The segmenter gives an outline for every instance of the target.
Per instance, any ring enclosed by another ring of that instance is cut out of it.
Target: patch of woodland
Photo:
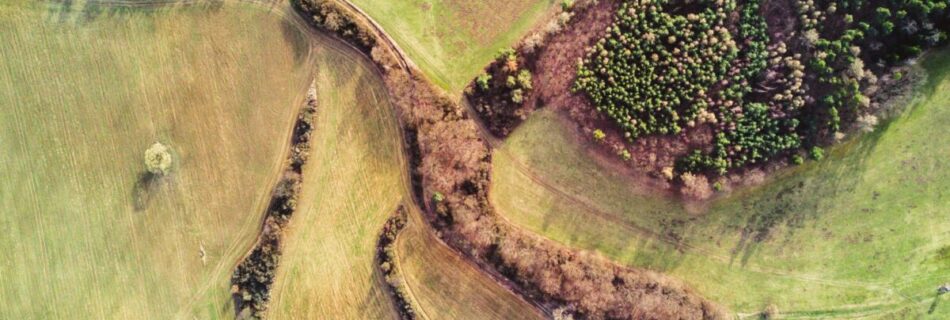
[[[688,199],[707,199],[719,191],[760,183],[768,173],[809,158],[820,160],[824,155],[823,147],[841,140],[848,134],[872,131],[886,112],[880,102],[889,100],[882,91],[902,79],[908,62],[926,49],[946,43],[950,13],[944,0],[897,1],[767,0],[654,0],[620,1],[602,0],[574,9],[567,1],[562,11],[566,18],[552,19],[552,23],[566,21],[563,28],[544,28],[554,32],[530,34],[516,48],[518,63],[533,72],[533,91],[517,109],[499,102],[495,108],[510,116],[500,117],[473,103],[491,131],[509,133],[530,111],[542,106],[556,107],[576,121],[581,133],[599,152],[660,182],[647,184],[677,190]],[[469,88],[474,88],[505,63],[499,58]]]
[[[270,296],[270,291],[281,255],[282,230],[287,226],[296,209],[302,182],[302,168],[309,158],[309,154],[317,104],[315,87],[311,87],[304,107],[299,113],[294,125],[287,165],[281,178],[273,190],[257,242],[249,255],[244,258],[231,275],[231,291],[238,319],[261,319],[265,313]]]
[[[509,49],[500,52],[494,62],[487,67],[482,75],[478,76],[465,90],[465,94],[469,102],[492,134],[503,137],[508,135],[512,129],[522,122],[533,109],[525,104],[525,97],[530,94],[533,88],[531,71],[523,67],[526,60],[513,49]]]
[[[537,63],[549,39],[563,32],[570,32],[575,15],[583,15],[593,6],[598,4],[599,0],[564,0],[555,12],[550,13],[547,22],[537,27],[517,45],[513,48],[501,50],[495,59],[466,88],[464,92],[469,103],[491,133],[500,137],[505,137],[535,110],[544,106],[543,99],[532,99],[534,87],[538,82],[532,79],[535,72],[546,72]],[[571,74],[575,71],[570,69]]]
[[[662,275],[635,268],[628,268],[594,255],[580,252],[508,225],[495,211],[489,201],[488,192],[491,182],[491,151],[480,135],[478,126],[459,105],[423,78],[418,70],[400,67],[400,59],[394,49],[381,45],[381,35],[374,35],[377,46],[367,50],[381,71],[400,119],[410,159],[410,169],[414,191],[430,223],[446,243],[475,262],[485,271],[499,279],[530,301],[582,318],[597,319],[721,319],[726,317],[719,308],[678,282]],[[336,7],[345,11],[341,3],[332,0],[300,0],[297,7],[306,18],[316,14],[306,8]],[[314,25],[325,30],[320,19],[314,19]],[[369,28],[368,22],[353,24]],[[341,35],[344,41],[355,41]]]
[[[416,319],[416,312],[414,307],[412,306],[406,286],[398,267],[395,251],[395,242],[398,235],[406,225],[407,221],[407,214],[404,207],[400,206],[386,222],[383,227],[377,243],[377,249],[376,261],[379,271],[383,274],[387,287],[388,291],[399,314],[400,318],[405,320]]]

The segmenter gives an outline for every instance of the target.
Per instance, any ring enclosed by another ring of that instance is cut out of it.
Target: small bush
[[[810,153],[811,158],[817,161],[819,161],[823,159],[824,155],[824,150],[821,148],[816,146],[811,149],[809,155]]]
[[[161,143],[156,142],[145,151],[144,159],[147,170],[151,173],[157,175],[166,175],[169,171],[172,165],[172,156],[169,148]]]
[[[800,165],[804,163],[804,159],[801,155],[795,154],[796,155],[792,155],[791,158],[792,163],[796,165]]]
[[[595,129],[593,132],[593,136],[594,140],[600,142],[606,139],[606,134],[600,129]]]

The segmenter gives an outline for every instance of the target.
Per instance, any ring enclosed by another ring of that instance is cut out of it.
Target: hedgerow
[[[400,206],[392,216],[388,219],[384,225],[377,242],[377,265],[383,276],[401,320],[409,320],[416,319],[416,310],[413,306],[410,299],[405,285],[397,264],[397,258],[395,252],[396,239],[398,235],[406,225],[407,221],[407,214],[404,207]]]

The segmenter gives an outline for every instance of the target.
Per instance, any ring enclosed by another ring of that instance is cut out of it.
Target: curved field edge
[[[293,318],[343,318],[347,319],[392,318],[396,316],[374,268],[375,246],[379,230],[406,193],[400,170],[405,168],[401,155],[398,129],[387,94],[372,66],[357,52],[337,41],[328,39],[315,49],[317,76],[315,81],[319,106],[312,141],[311,157],[303,169],[304,180],[297,210],[288,228],[284,229],[283,257],[278,269],[267,316],[272,319]]]
[[[460,93],[467,83],[481,71],[486,61],[491,61],[499,50],[512,46],[540,20],[557,1],[547,0],[500,0],[478,1],[452,0],[419,0],[397,1],[350,0],[378,22],[420,68],[433,83],[454,94]]]
[[[565,244],[596,251],[627,264],[661,271],[686,280],[701,293],[745,315],[753,314],[773,303],[786,316],[794,318],[816,318],[832,316],[877,317],[939,317],[949,306],[940,303],[935,291],[950,269],[946,252],[950,252],[950,226],[941,210],[949,206],[946,196],[949,169],[946,162],[950,144],[945,135],[931,133],[950,120],[950,78],[950,54],[945,50],[933,53],[921,63],[930,76],[905,114],[865,137],[854,138],[831,151],[829,159],[788,170],[762,187],[732,194],[714,202],[704,214],[694,214],[678,202],[649,195],[627,183],[626,178],[596,164],[557,115],[543,110],[520,127],[497,153],[492,197],[502,214],[515,223]]]
[[[409,222],[396,240],[396,254],[404,282],[413,298],[412,302],[423,319],[540,319],[544,317],[534,307],[512,292],[503,287],[473,264],[444,244],[436,236],[418,209],[413,206],[406,206]]]
[[[5,4],[0,11],[1,37],[0,83],[1,121],[0,198],[1,257],[0,308],[11,318],[121,318],[228,317],[232,314],[227,279],[236,261],[252,243],[269,188],[282,161],[284,145],[310,76],[306,44],[295,25],[254,4],[226,3],[214,10],[201,6],[109,6],[78,2],[71,7],[47,3]],[[144,171],[142,151],[157,140],[171,146],[175,159],[171,175],[150,183],[136,185]]]

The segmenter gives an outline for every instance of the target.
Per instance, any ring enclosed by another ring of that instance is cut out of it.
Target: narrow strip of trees
[[[405,282],[398,266],[397,257],[395,253],[395,243],[399,234],[406,225],[407,221],[407,214],[404,207],[400,206],[386,222],[383,227],[377,243],[377,251],[376,260],[377,266],[384,278],[390,295],[401,319],[406,320],[416,319],[416,310],[413,306],[410,299]]]
[[[261,319],[265,313],[270,296],[270,291],[281,255],[282,230],[287,226],[296,209],[302,181],[302,168],[309,158],[310,144],[313,129],[317,102],[315,89],[311,86],[305,106],[298,114],[291,139],[291,148],[283,176],[273,190],[257,243],[249,255],[243,259],[231,275],[231,291],[238,319]]]
[[[409,148],[411,176],[417,200],[424,208],[431,225],[437,228],[448,244],[480,265],[484,270],[508,278],[525,298],[553,307],[565,306],[560,312],[598,319],[682,318],[687,319],[723,319],[725,315],[718,307],[676,281],[661,275],[634,268],[627,268],[595,255],[582,253],[508,225],[497,215],[489,201],[487,191],[490,184],[491,154],[487,144],[479,135],[477,126],[464,110],[423,78],[417,70],[406,72],[392,62],[400,60],[394,49],[379,45],[381,35],[375,35],[377,46],[363,50],[377,63],[396,106]],[[369,24],[335,0],[295,0],[294,5],[318,27],[333,31],[325,26],[325,12],[341,12],[357,26],[371,31]],[[353,42],[352,38],[344,34],[340,38]]]

